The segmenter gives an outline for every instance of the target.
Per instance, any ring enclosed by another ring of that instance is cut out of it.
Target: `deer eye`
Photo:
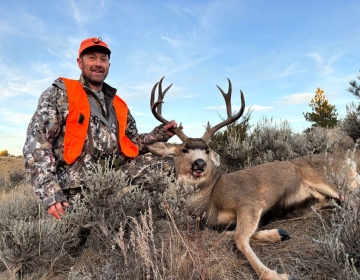
[[[207,149],[206,152],[206,154],[209,154],[210,153],[210,149]]]
[[[182,151],[182,153],[188,153],[188,149],[183,148]]]

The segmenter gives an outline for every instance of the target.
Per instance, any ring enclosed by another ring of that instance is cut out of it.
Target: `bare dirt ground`
[[[21,155],[21,157],[0,157],[0,177],[8,177],[10,173],[16,170],[20,170],[25,171],[24,164],[24,159]]]

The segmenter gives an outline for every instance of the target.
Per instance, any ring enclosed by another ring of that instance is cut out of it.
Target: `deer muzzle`
[[[201,177],[203,174],[205,170],[207,165],[205,161],[206,160],[200,159],[196,159],[192,164],[191,170],[194,177]]]

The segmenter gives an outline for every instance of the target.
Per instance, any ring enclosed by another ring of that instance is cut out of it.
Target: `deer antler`
[[[160,121],[160,122],[164,124],[168,124],[170,122],[168,121],[162,117],[161,113],[162,109],[162,103],[164,103],[163,99],[166,93],[170,88],[172,84],[167,87],[163,92],[162,89],[162,82],[165,77],[164,75],[159,82],[155,84],[151,92],[151,96],[150,103],[151,110],[156,119]],[[183,132],[181,128],[181,122],[180,124],[177,128],[173,128],[173,132],[184,142],[188,138]],[[155,92],[156,88],[159,84],[158,91],[158,98],[157,102],[154,103],[155,97]]]
[[[233,116],[232,117],[231,102],[232,87],[231,82],[228,78],[229,87],[227,95],[219,86],[217,86],[224,98],[226,103],[227,113],[228,118],[222,122],[213,127],[211,127],[209,123],[208,123],[205,134],[204,134],[202,138],[205,142],[209,142],[208,141],[213,134],[221,128],[230,124],[234,122],[239,119],[242,115],[244,111],[245,107],[245,102],[243,93],[240,89],[241,97],[241,101],[242,105],[239,112]]]

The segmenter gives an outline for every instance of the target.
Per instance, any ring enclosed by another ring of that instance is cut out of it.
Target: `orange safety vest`
[[[66,122],[66,127],[64,141],[64,161],[69,164],[73,163],[82,152],[87,133],[89,128],[90,114],[90,106],[88,97],[82,85],[79,81],[65,78],[61,78],[65,84],[68,96],[69,111]],[[128,107],[124,101],[119,96],[115,95],[113,102],[118,122],[118,140],[123,154],[128,157],[136,157],[139,153],[139,147],[126,136],[125,131],[127,124]]]

